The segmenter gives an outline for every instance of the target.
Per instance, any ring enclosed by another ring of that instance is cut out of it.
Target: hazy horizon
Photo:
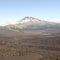
[[[60,5],[60,0],[1,0],[0,3],[0,25],[5,25],[16,22],[17,21],[18,21],[26,16],[34,17],[39,19],[47,21],[60,23],[60,7],[59,9]]]

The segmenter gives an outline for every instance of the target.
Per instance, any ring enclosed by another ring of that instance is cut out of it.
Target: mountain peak
[[[45,21],[32,17],[24,17],[24,18],[17,22],[16,24],[10,25],[7,26],[9,30],[18,31],[23,30],[24,31],[28,30],[26,31],[31,31],[31,30],[35,31],[42,30],[47,30],[51,29],[49,30],[53,29],[51,30],[56,29],[60,29],[60,23],[59,25],[55,23]]]
[[[33,17],[27,16],[22,19],[27,18],[29,19],[30,18],[35,18]]]
[[[25,17],[19,21],[17,22],[20,23],[26,23],[31,22],[36,23],[34,22],[38,22],[42,21],[38,19],[33,17]]]
[[[39,20],[39,19],[32,17],[25,17],[21,20],[27,20],[25,19],[33,20],[35,20],[33,19]]]

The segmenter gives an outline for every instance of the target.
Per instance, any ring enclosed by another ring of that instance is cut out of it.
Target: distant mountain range
[[[51,22],[45,21],[32,17],[26,17],[22,19],[21,20],[14,24],[7,25],[2,27],[0,27],[0,29],[9,30],[19,32],[32,32],[37,33],[41,32],[39,33],[44,32],[42,33],[47,32],[51,32],[49,33],[53,32],[51,33],[55,32],[53,33],[58,32],[60,32],[60,24],[58,23]]]

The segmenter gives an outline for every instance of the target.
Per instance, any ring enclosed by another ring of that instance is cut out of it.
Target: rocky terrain
[[[60,60],[60,24],[58,23],[49,22],[40,20],[36,18],[30,17],[26,17],[24,18],[16,23],[17,24],[13,24],[5,26],[0,26],[0,59],[3,60]]]

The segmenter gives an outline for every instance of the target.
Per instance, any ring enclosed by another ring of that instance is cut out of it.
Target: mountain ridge
[[[60,24],[58,23],[51,22],[45,21],[32,17],[24,17],[24,18],[17,22],[17,23],[4,26],[2,27],[4,28],[12,31],[21,32],[35,32],[33,33],[38,32],[38,33],[44,31],[46,32],[47,30],[48,32],[51,31],[59,31],[60,29]]]

